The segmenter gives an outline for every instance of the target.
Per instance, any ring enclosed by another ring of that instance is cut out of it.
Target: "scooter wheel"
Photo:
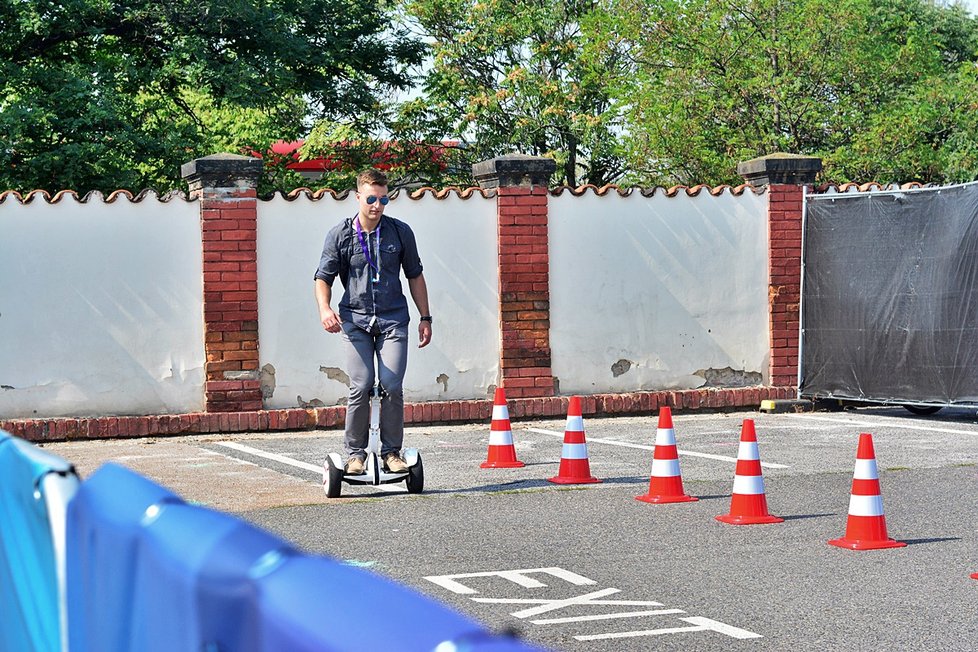
[[[408,467],[408,474],[406,480],[407,491],[413,494],[422,493],[424,486],[424,474],[422,460],[420,454],[418,454],[417,461],[412,465]]]
[[[323,488],[327,497],[332,498],[338,498],[341,494],[342,479],[344,474],[344,470],[335,466],[332,459],[327,457],[324,477],[323,482]]]

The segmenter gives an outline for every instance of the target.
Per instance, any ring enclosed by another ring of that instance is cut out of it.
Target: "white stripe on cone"
[[[666,460],[668,459],[653,459],[652,466],[651,475],[657,477],[672,477],[680,475],[679,459]]]
[[[575,444],[573,443],[564,443],[562,447],[562,453],[561,455],[562,459],[588,459],[586,444],[582,443]]]
[[[504,405],[494,405],[492,412],[492,420],[494,421],[509,420],[508,406]]]
[[[875,517],[884,515],[882,500],[881,496],[850,495],[849,516],[870,516]]]
[[[675,432],[673,428],[664,429],[662,428],[658,428],[656,434],[655,445],[676,445]]]
[[[877,463],[875,459],[857,459],[856,461],[854,473],[854,479],[871,480],[879,479]]]
[[[490,431],[489,442],[489,446],[511,445],[513,444],[512,435],[512,431]]]
[[[580,415],[569,415],[567,418],[565,431],[570,432],[584,432],[584,428],[583,417]]]
[[[759,450],[757,442],[747,442],[741,441],[739,445],[738,454],[738,459],[743,460],[759,460]]]
[[[735,475],[732,493],[744,495],[750,495],[765,494],[763,476],[747,476]]]

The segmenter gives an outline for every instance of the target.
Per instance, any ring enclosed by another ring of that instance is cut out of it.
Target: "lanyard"
[[[372,279],[375,284],[380,281],[380,270],[379,265],[375,263],[370,253],[369,242],[369,234],[364,234],[358,217],[355,218],[356,230],[361,247],[369,266],[375,271]],[[380,248],[380,225],[379,222],[375,230],[376,234],[378,257]]]

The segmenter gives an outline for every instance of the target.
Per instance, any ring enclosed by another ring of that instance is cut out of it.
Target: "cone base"
[[[863,550],[882,549],[906,547],[908,543],[897,541],[892,539],[878,540],[870,540],[850,539],[844,538],[835,539],[828,541],[828,544],[842,548],[856,550]]]
[[[636,500],[648,503],[657,504],[688,502],[698,501],[698,498],[687,495],[658,495],[647,494],[635,497]]]
[[[728,514],[714,517],[718,521],[733,525],[769,524],[785,522],[783,518],[777,517],[772,515],[754,516],[739,515]]]
[[[520,468],[525,466],[524,462],[518,461],[495,461],[493,462],[487,461],[480,464],[480,468]]]
[[[546,479],[550,482],[560,484],[582,484],[601,483],[602,480],[594,477],[578,478],[556,476]]]

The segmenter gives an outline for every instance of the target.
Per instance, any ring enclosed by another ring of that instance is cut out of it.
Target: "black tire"
[[[381,484],[380,477],[382,470],[383,461],[377,456],[369,453],[367,461],[366,467],[367,473],[372,473],[372,482],[373,486],[378,486]]]
[[[327,472],[324,484],[324,490],[327,497],[332,498],[340,497],[341,493],[342,481],[344,470],[335,466],[331,458],[327,457],[326,463],[327,465]]]
[[[420,454],[418,454],[417,462],[408,468],[408,473],[406,482],[408,493],[417,494],[422,493],[424,486],[424,474],[422,460]]]
[[[904,404],[903,407],[910,412],[916,415],[924,416],[933,414],[942,409],[942,406],[929,406]]]

